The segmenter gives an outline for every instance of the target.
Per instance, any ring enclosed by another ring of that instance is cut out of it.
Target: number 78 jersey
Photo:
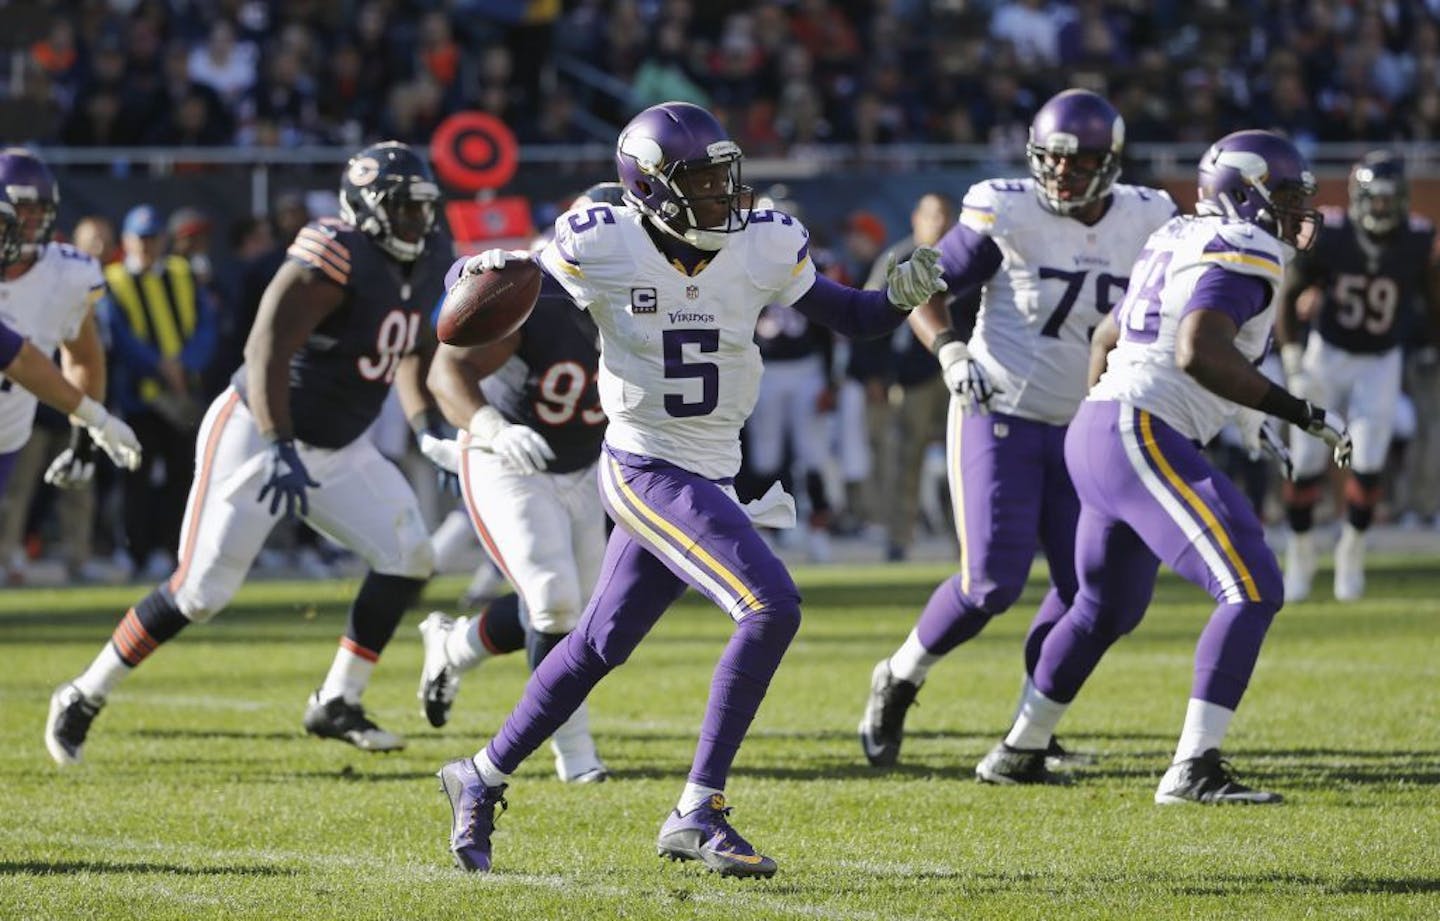
[[[711,479],[733,477],[740,465],[739,432],[756,401],[763,364],[753,336],[760,311],[768,304],[791,305],[813,286],[815,274],[809,255],[808,235],[798,221],[778,211],[752,211],[748,225],[692,275],[662,255],[642,225],[643,217],[634,208],[597,205],[560,216],[553,240],[541,251],[540,264],[595,321],[601,333],[599,396],[609,424],[605,440],[617,449],[658,458]]]
[[[1115,317],[1121,335],[1115,349],[1110,352],[1105,372],[1090,393],[1090,400],[1118,400],[1153,413],[1182,434],[1203,444],[1213,438],[1237,406],[1203,387],[1176,365],[1177,334],[1182,317],[1195,307],[1230,312],[1236,306],[1228,303],[1190,303],[1198,283],[1210,272],[1230,272],[1259,278],[1269,285],[1269,297],[1257,314],[1239,319],[1234,345],[1250,362],[1258,364],[1269,348],[1278,291],[1287,259],[1286,247],[1271,234],[1249,223],[1212,216],[1184,216],[1173,219],[1151,235],[1132,269],[1131,283]]]
[[[1001,265],[984,286],[979,316],[969,347],[999,391],[990,404],[993,410],[1049,424],[1067,425],[1083,398],[1091,333],[1124,294],[1130,267],[1148,236],[1177,212],[1173,200],[1164,191],[1123,184],[1113,185],[1109,209],[1097,223],[1088,225],[1050,211],[1041,204],[1033,178],[988,180],[972,186],[963,200],[960,225],[991,240],[1000,251]]]

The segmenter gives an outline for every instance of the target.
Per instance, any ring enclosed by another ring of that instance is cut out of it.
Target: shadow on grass
[[[0,861],[0,876],[35,876],[66,875],[82,873],[117,874],[157,874],[189,876],[237,875],[250,876],[296,876],[300,872],[295,869],[270,865],[253,865],[191,866],[153,862],[118,862],[71,860],[58,860],[53,862],[37,861]]]
[[[1299,891],[1311,890],[1321,894],[1347,895],[1440,893],[1440,878],[1432,877],[1400,878],[1352,878],[1335,880],[1294,874],[1258,874],[1253,876],[1221,876],[1205,883],[1176,885],[1169,890],[1177,894],[1201,896],[1233,896],[1250,892],[1269,892],[1277,889]]]

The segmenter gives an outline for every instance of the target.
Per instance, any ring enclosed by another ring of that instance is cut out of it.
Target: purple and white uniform
[[[917,625],[917,637],[928,653],[942,655],[978,632],[989,618],[1011,607],[1023,589],[1038,543],[1049,559],[1052,587],[1036,620],[1048,625],[1061,615],[1074,595],[1073,538],[1079,507],[1063,461],[1064,432],[1083,396],[1091,332],[1125,292],[1131,265],[1149,235],[1177,212],[1173,200],[1165,192],[1121,183],[1112,186],[1108,208],[1098,222],[1088,225],[1044,206],[1033,178],[992,180],[973,185],[964,199],[959,223],[939,242],[949,291],[964,299],[980,289],[980,307],[969,350],[998,390],[987,414],[967,414],[960,399],[952,399],[946,444],[950,486],[960,550],[960,572],[938,587]]]
[[[660,251],[634,208],[596,205],[560,216],[554,240],[540,254],[541,265],[595,321],[601,335],[599,394],[609,422],[599,473],[603,502],[615,524],[596,589],[576,629],[535,671],[518,706],[486,749],[491,763],[508,774],[568,717],[605,673],[621,663],[686,587],[692,586],[727,612],[737,625],[716,672],[690,780],[722,790],[732,761],[799,621],[799,593],[783,565],[760,537],[729,485],[740,464],[739,433],[756,400],[762,362],[754,340],[757,317],[767,304],[793,305],[808,317],[849,335],[872,336],[890,332],[905,318],[880,292],[857,292],[816,276],[809,255],[808,235],[799,222],[780,212],[759,210],[711,257],[687,268]]]
[[[1066,462],[1081,503],[1075,555],[1079,585],[1074,604],[1046,638],[1033,678],[1037,689],[1052,700],[1070,702],[1107,647],[1137,625],[1149,604],[1160,561],[1210,593],[1219,604],[1199,640],[1191,697],[1233,710],[1244,692],[1269,623],[1282,602],[1281,573],[1250,502],[1202,453],[1199,446],[1213,437],[1238,407],[1201,386],[1176,364],[1176,341],[1182,319],[1195,310],[1218,310],[1232,317],[1238,329],[1234,346],[1256,363],[1267,349],[1287,252],[1276,238],[1252,223],[1189,216],[1175,218],[1151,236],[1136,262],[1127,294],[1116,315],[1121,336],[1102,376],[1072,422],[1065,444]]]

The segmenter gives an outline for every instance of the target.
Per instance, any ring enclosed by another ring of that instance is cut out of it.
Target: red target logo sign
[[[438,127],[431,141],[431,160],[440,179],[453,188],[463,192],[473,192],[501,187],[513,177],[518,163],[518,146],[513,133],[501,120],[487,113],[476,111],[464,111],[450,116]]]

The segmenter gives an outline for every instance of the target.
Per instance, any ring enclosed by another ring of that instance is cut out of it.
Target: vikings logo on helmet
[[[351,158],[345,170],[340,193],[340,217],[373,239],[392,258],[405,262],[412,262],[422,253],[436,216],[435,207],[440,196],[438,186],[428,164],[407,145],[399,142],[383,142],[364,149]]]
[[[1218,215],[1255,224],[1289,245],[1301,250],[1308,249],[1315,241],[1320,221],[1319,212],[1311,206],[1317,186],[1305,158],[1291,142],[1276,133],[1260,130],[1247,130],[1232,133],[1214,143],[1202,158],[1199,170],[1199,199],[1196,213]]]
[[[1385,236],[1393,232],[1405,222],[1409,211],[1409,193],[1403,160],[1391,151],[1377,150],[1366,154],[1352,169],[1348,186],[1350,219],[1367,234],[1373,236]]]
[[[1057,214],[1070,214],[1106,197],[1119,176],[1125,133],[1124,121],[1114,107],[1101,96],[1086,90],[1070,89],[1053,96],[1037,113],[1030,128],[1027,152],[1030,168],[1043,204]]]
[[[716,251],[726,245],[729,235],[744,229],[750,216],[741,206],[753,198],[752,190],[742,184],[740,166],[744,155],[710,112],[691,103],[669,102],[650,107],[637,115],[621,132],[616,149],[617,170],[627,201],[649,217],[656,227],[699,248]]]
[[[60,198],[58,184],[48,166],[31,151],[16,147],[0,151],[0,185],[15,208],[19,225],[17,231],[22,256],[34,256],[51,239],[58,214]]]

